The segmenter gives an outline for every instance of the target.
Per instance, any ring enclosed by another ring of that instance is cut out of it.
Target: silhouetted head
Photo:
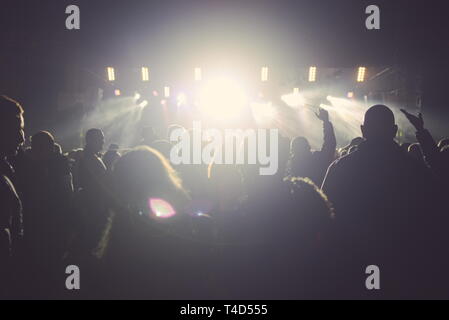
[[[349,146],[356,146],[360,145],[361,141],[362,143],[364,139],[361,137],[355,137],[357,138],[352,139]]]
[[[19,147],[24,141],[24,135],[23,126],[24,128],[23,110],[19,103],[9,97],[1,95],[0,98],[0,156],[3,157],[9,155],[15,155]]]
[[[385,105],[374,105],[367,110],[365,114],[364,123],[361,127],[361,129],[363,136],[366,140],[382,142],[388,142],[393,140],[396,135],[398,129],[396,124],[393,112]]]
[[[318,241],[324,237],[328,236],[332,220],[334,217],[334,211],[331,204],[328,200],[326,195],[308,178],[286,178],[284,181],[288,186],[290,198],[292,202],[291,204],[295,211],[293,215],[287,215],[289,223],[283,226],[282,232],[292,231],[296,236],[305,237],[303,240],[307,240]]]
[[[441,155],[442,163],[449,163],[449,145],[447,145],[443,147],[441,151]],[[449,168],[446,167],[446,170],[449,171]]]
[[[54,138],[50,132],[44,131],[40,131],[31,137],[31,151],[34,158],[39,159],[48,159],[51,155],[55,153],[55,143]]]
[[[291,145],[291,151],[292,155],[297,156],[302,156],[307,155],[311,153],[311,148],[309,143],[307,139],[303,137],[297,137],[292,140]]]
[[[441,152],[442,150],[445,146],[449,145],[449,138],[443,138],[445,139],[441,139],[438,144],[438,148],[439,148]]]
[[[62,146],[59,144],[55,142],[54,145],[54,152],[58,154],[62,154],[63,153]]]
[[[350,147],[347,153],[350,154],[356,151],[357,151],[358,146],[356,145],[354,145]]]
[[[171,201],[174,195],[183,193],[181,181],[175,171],[164,157],[157,151],[146,146],[141,146],[125,154],[115,163],[113,171],[117,184],[119,195],[127,204],[141,205],[147,203],[150,198],[162,198],[167,201]]]
[[[400,146],[404,153],[407,154],[408,152],[409,146],[410,148],[411,143],[404,142],[406,143],[402,143],[401,146]]]
[[[421,148],[419,143],[414,143],[410,145],[408,149],[408,154],[414,158],[419,161],[423,161],[423,156]]]
[[[94,128],[87,131],[85,139],[86,139],[86,149],[94,153],[98,153],[99,152],[103,149],[104,141],[104,135],[101,129]]]
[[[163,140],[157,140],[152,143],[152,147],[161,153],[165,158],[169,159],[172,146],[169,141]]]

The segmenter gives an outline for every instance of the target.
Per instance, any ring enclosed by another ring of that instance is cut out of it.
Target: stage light
[[[149,81],[149,71],[148,67],[142,67],[141,69],[142,81],[147,82]]]
[[[219,77],[207,82],[201,89],[198,96],[199,98],[198,105],[199,103],[199,108],[203,115],[212,118],[222,120],[229,120],[237,118],[241,113],[243,108],[247,105],[248,101],[243,89],[242,88],[235,79],[224,77]]]
[[[348,92],[347,94],[347,98],[352,99],[354,96],[354,92]]]
[[[366,68],[364,67],[359,67],[358,70],[357,78],[357,82],[364,82],[365,80]]]
[[[303,106],[305,103],[304,97],[299,92],[299,88],[295,88],[292,93],[281,96],[281,100],[285,102],[288,106],[292,107],[296,107]]]
[[[194,77],[195,81],[201,81],[202,79],[202,72],[201,68],[197,67],[194,70]]]
[[[112,67],[107,67],[107,71],[108,81],[112,82],[116,80],[115,75],[115,69]]]
[[[315,66],[311,66],[309,69],[309,74],[308,81],[310,82],[314,82],[316,81],[316,77],[317,69]]]
[[[170,96],[170,87],[166,86],[165,88],[164,86],[164,96],[165,98],[169,98]]]
[[[261,72],[261,81],[264,82],[268,81],[268,67],[262,67]]]
[[[115,96],[120,96],[121,95],[121,91],[119,89],[115,89],[114,92]]]
[[[137,92],[135,92],[134,99],[135,102],[139,100],[141,97],[141,95]]]
[[[180,106],[185,105],[187,102],[187,97],[184,93],[180,93],[179,95],[178,93],[177,100],[177,105]]]

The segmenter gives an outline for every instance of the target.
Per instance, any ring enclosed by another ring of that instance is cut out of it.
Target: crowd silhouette
[[[323,123],[324,141],[321,150],[312,150],[306,137],[279,138],[279,170],[274,176],[260,176],[257,165],[198,164],[192,165],[171,165],[169,158],[172,145],[167,137],[159,137],[151,127],[144,128],[139,145],[127,151],[112,143],[103,155],[105,136],[101,129],[93,128],[86,132],[84,149],[62,150],[50,132],[40,131],[31,136],[31,145],[25,149],[24,120],[26,114],[18,102],[6,96],[0,97],[0,297],[12,299],[66,298],[159,299],[306,299],[449,298],[447,269],[448,211],[444,196],[449,180],[449,138],[437,143],[425,126],[423,117],[401,110],[416,131],[416,141],[400,145],[395,140],[398,128],[393,112],[385,105],[374,105],[365,112],[360,135],[338,150],[331,118],[323,108],[316,115]],[[81,290],[73,293],[65,288],[65,267],[76,264],[82,272]],[[381,290],[366,289],[366,268],[369,264],[378,266],[381,272]],[[168,134],[181,126],[173,125],[167,128]]]

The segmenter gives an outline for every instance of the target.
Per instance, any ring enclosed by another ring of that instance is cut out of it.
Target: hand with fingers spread
[[[400,109],[402,113],[406,116],[410,123],[414,126],[417,131],[420,131],[424,129],[424,122],[422,114],[420,113],[416,116],[408,112],[404,109]]]
[[[324,122],[329,122],[329,115],[328,111],[322,108],[319,108],[318,112],[314,114],[316,114],[317,118]]]

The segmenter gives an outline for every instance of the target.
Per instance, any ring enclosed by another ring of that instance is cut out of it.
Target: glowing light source
[[[364,82],[365,80],[366,68],[364,67],[359,67],[358,70],[357,78],[357,82]]]
[[[158,95],[158,91],[154,90],[153,89],[153,93],[152,91],[153,96],[157,97]]]
[[[202,79],[202,72],[201,68],[197,67],[194,70],[194,77],[195,81],[201,81]]]
[[[137,92],[135,92],[134,99],[134,101],[138,101],[141,97],[141,95]]]
[[[176,213],[175,209],[173,208],[171,204],[166,201],[162,199],[156,198],[150,198],[149,201],[149,206],[151,210],[151,214],[158,218],[168,218],[172,217],[177,214]]]
[[[316,76],[317,70],[316,66],[311,66],[309,69],[309,74],[308,81],[311,82],[315,82],[316,80]]]
[[[169,98],[170,96],[170,87],[166,86],[165,88],[164,86],[164,96],[165,98]]]
[[[115,69],[112,67],[107,67],[107,71],[108,81],[112,82],[116,80],[115,73]]]
[[[121,91],[119,89],[115,89],[114,91],[114,95],[116,96],[120,96],[121,95]]]
[[[348,98],[350,99],[354,97],[354,92],[348,92],[347,95]]]
[[[247,98],[242,87],[238,84],[236,80],[226,77],[220,77],[207,82],[204,87],[200,89],[198,103],[200,111],[206,116],[217,119],[226,120],[234,119],[240,115],[242,110],[246,105],[248,103]]]
[[[142,81],[147,82],[149,81],[149,71],[148,67],[142,67],[141,69]]]
[[[299,88],[294,88],[293,90],[293,94],[299,94]]]
[[[261,81],[264,82],[268,81],[268,67],[262,67],[261,72]]]

